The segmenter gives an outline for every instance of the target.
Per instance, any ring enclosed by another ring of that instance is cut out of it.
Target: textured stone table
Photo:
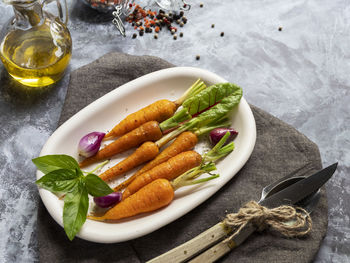
[[[350,94],[349,59],[350,5],[347,0],[331,1],[271,1],[221,1],[217,0],[203,1],[205,7],[199,8],[200,1],[191,1],[192,9],[187,15],[189,21],[182,30],[184,37],[173,40],[169,32],[162,31],[156,41],[151,33],[132,40],[133,29],[127,26],[127,38],[121,38],[108,18],[99,14],[76,1],[70,0],[69,4],[70,16],[69,28],[73,39],[73,55],[66,77],[53,89],[41,92],[19,89],[9,79],[1,64],[0,69],[0,226],[0,262],[32,262],[38,260],[36,241],[36,212],[38,193],[35,184],[35,168],[30,159],[38,155],[43,145],[56,127],[66,92],[70,71],[88,63],[108,52],[116,51],[138,55],[148,54],[160,57],[180,66],[194,66],[210,70],[243,87],[246,99],[251,103],[269,112],[295,127],[319,145],[324,166],[339,160],[338,172],[327,185],[329,208],[329,226],[327,234],[315,262],[350,262],[350,256]],[[12,14],[11,8],[0,2],[0,29]],[[225,32],[224,37],[220,37],[221,32]],[[194,59],[198,53],[200,60]]]

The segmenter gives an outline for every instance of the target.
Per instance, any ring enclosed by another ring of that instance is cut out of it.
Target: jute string
[[[225,224],[235,230],[234,233],[225,240],[228,241],[238,235],[247,224],[252,224],[256,227],[258,231],[261,231],[269,227],[269,228],[277,231],[281,234],[287,237],[300,237],[304,236],[310,232],[312,228],[312,221],[308,212],[302,208],[285,205],[270,209],[260,205],[254,201],[250,201],[236,213],[228,214],[224,220]]]

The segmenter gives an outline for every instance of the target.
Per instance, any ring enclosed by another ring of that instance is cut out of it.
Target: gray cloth
[[[234,212],[249,200],[259,200],[262,187],[286,175],[299,174],[309,174],[322,168],[318,147],[307,138],[292,127],[258,108],[251,106],[255,117],[257,128],[257,140],[253,153],[248,161],[238,174],[213,196],[186,215],[154,232],[143,237],[123,243],[113,244],[100,244],[88,242],[77,238],[70,242],[62,229],[50,216],[41,202],[38,213],[38,238],[40,257],[40,262],[143,262],[159,255],[178,245],[183,243],[215,224],[224,218],[226,212]],[[86,105],[108,92],[127,82],[150,72],[174,66],[158,58],[147,56],[134,56],[117,53],[112,53],[104,56],[92,63],[72,72],[67,95],[60,121],[61,124]],[[304,238],[296,239],[286,239],[277,234],[266,231],[253,234],[240,246],[219,261],[224,262],[309,262],[313,260],[325,235],[327,227],[327,202],[325,192],[323,188],[321,199],[316,210],[312,213],[313,227],[311,234]]]

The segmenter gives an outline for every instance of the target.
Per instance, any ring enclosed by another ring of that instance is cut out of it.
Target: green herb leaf
[[[67,193],[72,191],[76,186],[79,181],[79,177],[83,174],[81,174],[80,170],[78,170],[59,169],[48,173],[35,182],[37,183],[36,184],[41,187],[55,193]]]
[[[101,178],[96,175],[92,174],[88,174],[85,178],[85,183],[88,193],[92,195],[93,196],[98,197],[107,195],[113,192],[113,191]]]
[[[242,89],[236,86],[234,86],[235,88],[234,92],[233,92],[228,96],[224,98],[217,104],[208,110],[202,113],[197,117],[192,119],[183,126],[188,126],[193,127],[191,126],[195,123],[196,128],[197,128],[205,126],[214,121],[222,118],[226,116],[234,107],[238,105],[242,96]]]
[[[88,197],[88,193],[85,186],[83,181],[79,181],[74,191],[67,194],[64,199],[63,218],[64,229],[69,239],[72,241],[77,233],[79,232],[82,226],[86,220],[86,216],[88,211],[89,202]]]
[[[202,111],[212,106],[232,94],[239,92],[241,93],[241,88],[231,83],[220,83],[211,86],[203,90],[196,95],[187,99],[183,104],[182,107],[188,110],[189,114],[193,115]]]
[[[64,169],[70,169],[74,170],[76,169],[80,169],[79,165],[76,160],[72,157],[67,155],[45,155],[47,156],[38,157],[32,160],[39,170],[46,174],[55,170]]]

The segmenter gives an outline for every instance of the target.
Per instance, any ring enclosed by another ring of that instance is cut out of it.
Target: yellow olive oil
[[[9,74],[16,80],[25,85],[33,87],[43,87],[57,82],[62,76],[64,71],[68,65],[71,56],[72,42],[70,34],[64,25],[56,20],[56,21],[46,19],[43,23],[28,30],[18,30],[10,31],[5,37],[0,46],[0,56],[3,63]]]

